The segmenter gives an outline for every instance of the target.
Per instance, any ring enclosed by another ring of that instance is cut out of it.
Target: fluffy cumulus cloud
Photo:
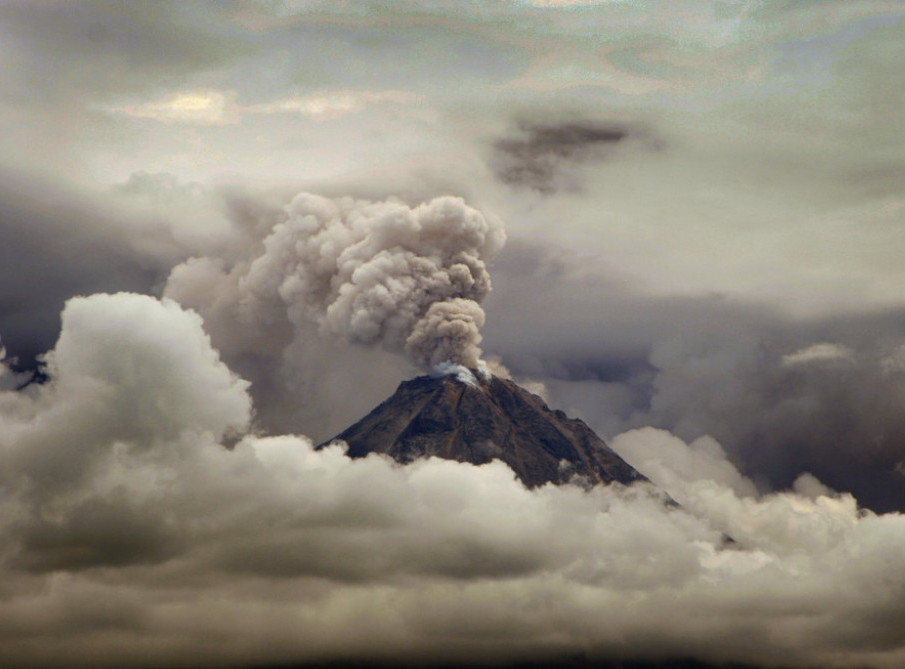
[[[247,429],[251,408],[247,384],[229,371],[211,345],[198,316],[167,300],[123,293],[74,299],[65,307],[61,337],[49,357],[53,383],[0,394],[1,523],[3,533],[0,649],[9,666],[185,666],[186,662],[212,666],[260,665],[338,659],[505,662],[576,657],[647,660],[691,656],[706,660],[834,666],[900,666],[902,651],[905,523],[900,515],[864,512],[850,495],[835,493],[810,476],[792,491],[759,496],[712,439],[687,444],[671,434],[650,428],[623,434],[613,443],[682,504],[673,507],[649,484],[586,488],[549,485],[529,492],[500,461],[480,467],[432,458],[403,467],[377,455],[350,461],[338,444],[316,451],[304,436],[236,436]]]

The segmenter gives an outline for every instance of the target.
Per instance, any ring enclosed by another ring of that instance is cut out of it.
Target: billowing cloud
[[[404,352],[416,366],[428,367],[447,361],[476,368],[480,359],[480,328],[485,318],[479,304],[491,289],[486,263],[499,252],[505,237],[500,224],[452,197],[439,198],[412,208],[398,201],[371,203],[349,199],[333,200],[302,193],[287,206],[285,221],[278,223],[264,240],[262,252],[226,275],[215,260],[195,259],[175,269],[166,292],[189,305],[199,305],[197,292],[210,288],[209,305],[231,292],[235,299],[236,318],[253,328],[262,325],[269,328],[280,322],[300,328],[315,322],[323,335],[337,336],[353,343],[381,346],[390,351]],[[233,285],[232,292],[220,287],[224,281]]]
[[[245,429],[251,412],[247,386],[223,365],[196,317],[173,303],[131,293],[73,299],[64,310],[62,335],[50,357],[55,381],[26,393],[0,392],[1,528],[6,539],[0,565],[6,584],[0,599],[0,647],[9,666],[128,666],[163,665],[247,666],[338,659],[511,662],[531,658],[656,659],[691,656],[712,662],[895,667],[903,661],[901,631],[905,524],[898,514],[878,515],[860,510],[851,495],[833,493],[811,477],[793,491],[762,496],[729,464],[717,442],[687,444],[664,431],[644,430],[623,434],[614,443],[646,462],[663,462],[663,485],[683,506],[670,508],[652,488],[547,486],[529,492],[499,461],[480,467],[435,458],[403,467],[378,455],[350,461],[338,445],[316,451],[304,436],[245,436],[229,450],[220,444],[229,431]]]
[[[128,461],[154,461],[181,442],[222,439],[228,433],[245,429],[252,415],[246,385],[225,367],[202,330],[200,316],[182,310],[176,303],[128,293],[70,299],[62,315],[62,333],[48,360],[49,384],[31,387],[29,393],[4,392],[2,456],[5,464],[2,477],[4,534],[19,541],[4,557],[25,571],[87,568],[107,564],[119,565],[164,559],[180,540],[167,529],[173,522],[142,512],[142,494],[130,495],[119,479],[129,476]],[[146,495],[167,483],[154,475],[139,482]],[[105,488],[101,494],[85,496],[85,486]]]

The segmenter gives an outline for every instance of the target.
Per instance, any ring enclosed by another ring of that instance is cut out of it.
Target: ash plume
[[[276,224],[264,240],[259,254],[227,275],[222,271],[212,284],[209,265],[203,281],[193,281],[200,274],[187,265],[175,270],[167,293],[194,306],[200,301],[197,293],[202,283],[217,291],[224,280],[233,284],[236,318],[246,324],[287,322],[297,333],[313,322],[321,335],[405,354],[414,365],[427,368],[445,361],[475,367],[480,359],[480,329],[485,319],[480,303],[492,288],[486,264],[502,248],[504,233],[501,224],[465,204],[460,197],[439,197],[414,207],[397,200],[370,202],[350,198],[330,199],[306,193],[296,196],[286,208],[284,220]],[[198,268],[198,258],[191,264]]]
[[[452,299],[431,304],[424,316],[415,323],[411,333],[406,339],[405,348],[410,358],[423,366],[435,367],[444,363],[460,364],[470,368],[478,368],[481,352],[478,346],[481,340],[480,329],[484,323],[485,317],[483,309],[473,300],[456,297]]]

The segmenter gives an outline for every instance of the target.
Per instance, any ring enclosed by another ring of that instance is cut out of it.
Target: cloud
[[[167,486],[165,473],[157,470],[127,486],[120,479],[129,477],[129,463],[156,461],[161,457],[177,458],[180,441],[219,440],[232,431],[246,429],[252,414],[246,383],[234,376],[222,363],[203,332],[200,316],[184,311],[173,302],[129,293],[69,299],[63,312],[61,337],[48,357],[49,384],[33,386],[29,394],[4,393],[2,420],[5,434],[0,445],[5,470],[1,480],[4,534],[17,542],[5,556],[15,568],[31,572],[84,569],[99,566],[154,562],[170,558],[183,539],[173,528],[173,519],[147,513],[142,504],[155,488]]]
[[[76,7],[63,3],[46,3],[39,6],[12,4],[4,6],[0,15],[9,36],[19,48],[14,51],[16,69],[3,71],[11,88],[4,94],[26,92],[48,104],[72,96],[86,96],[154,89],[162,85],[177,83],[193,72],[214,67],[253,52],[252,44],[240,33],[224,29],[223,19],[229,12],[228,7],[216,8],[203,20],[197,5],[178,6],[168,3],[145,6],[130,6],[104,0],[89,0]]]
[[[528,491],[500,461],[479,467],[434,458],[403,466],[376,455],[351,461],[338,445],[316,451],[304,436],[245,436],[229,450],[220,443],[230,429],[243,429],[250,416],[249,388],[223,365],[196,316],[169,301],[131,294],[89,296],[67,303],[60,340],[51,355],[55,381],[28,393],[0,393],[0,526],[6,539],[0,565],[6,586],[0,597],[0,647],[9,666],[132,666],[161,665],[250,666],[336,659],[437,662],[510,661],[566,658],[655,660],[692,656],[708,661],[799,665],[896,667],[902,662],[902,551],[905,526],[900,515],[863,512],[849,495],[835,495],[810,478],[801,491],[758,496],[712,440],[688,445],[664,431],[640,430],[620,436],[616,443],[673,473],[665,488],[684,505],[668,508],[647,486],[546,487]]]
[[[411,208],[396,200],[374,203],[348,199],[334,200],[301,193],[287,206],[285,218],[264,238],[262,252],[226,274],[215,259],[194,259],[175,269],[166,293],[190,305],[199,304],[197,281],[211,289],[207,298],[211,305],[229,293],[235,297],[236,318],[253,328],[259,323],[286,328],[317,324],[321,334],[340,337],[351,343],[382,346],[388,350],[406,353],[414,364],[429,367],[447,361],[476,367],[480,357],[480,328],[484,321],[480,303],[491,289],[486,263],[499,252],[505,237],[500,223],[467,206],[460,198],[441,197]]]
[[[752,481],[740,475],[737,469],[729,462],[721,445],[711,437],[703,436],[688,444],[667,432],[649,427],[620,434],[609,444],[635,468],[645,473],[655,484],[683,498],[687,494],[683,486],[704,481],[711,481],[731,490],[739,497],[753,497],[758,493]]]
[[[781,360],[781,365],[793,367],[791,366],[801,365],[839,362],[843,363],[852,361],[853,357],[853,351],[847,347],[831,343],[818,343],[797,351],[784,355]]]
[[[234,103],[231,96],[218,91],[194,91],[167,95],[161,100],[136,104],[109,107],[107,111],[137,118],[145,118],[168,123],[215,124],[234,123],[238,121]]]
[[[853,492],[862,504],[877,510],[900,510],[905,502],[905,483],[895,467],[905,456],[900,406],[905,394],[899,364],[904,319],[902,309],[818,318],[793,318],[781,311],[720,295],[679,298],[649,293],[624,281],[594,255],[511,237],[494,266],[494,289],[486,304],[485,349],[500,356],[515,377],[543,381],[552,403],[580,416],[607,438],[630,429],[655,425],[691,442],[708,435],[719,441],[733,463],[763,490],[787,490],[802,472],[811,472],[834,489]],[[536,330],[531,323],[539,312],[551,326]]]
[[[495,175],[504,183],[530,189],[549,194],[562,186],[562,172],[572,165],[605,159],[611,147],[622,142],[636,132],[620,124],[607,124],[584,120],[558,123],[521,123],[515,136],[497,140],[494,144]]]
[[[233,184],[207,185],[197,181],[186,181],[171,173],[140,170],[129,175],[127,179],[110,187],[105,197],[105,206],[119,210],[122,217],[128,219],[141,235],[133,238],[132,243],[149,254],[162,257],[168,268],[190,256],[213,255],[226,261],[245,257],[249,247],[259,243],[262,235],[280,214],[282,202],[255,189]]]
[[[368,105],[389,103],[410,105],[422,102],[424,97],[405,91],[387,90],[385,91],[323,91],[302,96],[255,104],[245,108],[245,112],[260,114],[297,114],[317,120],[325,120],[360,111]]]
[[[237,104],[235,91],[205,90],[189,90],[177,93],[170,93],[159,99],[138,103],[101,107],[105,112],[143,119],[149,119],[164,123],[179,123],[193,125],[218,125],[238,123],[249,115],[295,114],[319,121],[334,119],[352,113],[360,112],[368,105],[392,103],[410,105],[423,100],[419,95],[402,91],[322,91],[306,95],[246,105]]]
[[[103,200],[56,183],[49,183],[11,171],[3,171],[0,188],[0,325],[8,355],[25,368],[33,367],[35,356],[49,349],[59,332],[59,314],[65,300],[75,294],[85,294],[104,289],[146,292],[165,277],[173,257],[171,248],[165,253],[154,252],[142,244],[155,236],[155,231],[121,216]]]

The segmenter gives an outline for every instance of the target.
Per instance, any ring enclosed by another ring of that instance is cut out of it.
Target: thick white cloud
[[[5,403],[3,453],[15,469],[3,475],[7,482],[20,475],[35,481],[37,494],[59,482],[76,482],[123,442],[147,452],[162,440],[177,441],[184,433],[219,440],[229,431],[246,429],[251,417],[251,402],[247,394],[247,383],[236,378],[220,360],[203,331],[200,317],[169,300],[162,302],[146,296],[124,293],[71,299],[62,314],[63,330],[55,348],[48,356],[48,369],[54,380],[28,394],[5,393]]]
[[[615,444],[652,466],[651,474],[683,507],[669,507],[652,488],[546,486],[529,492],[501,462],[478,467],[434,458],[403,467],[377,455],[350,461],[338,445],[317,451],[301,436],[244,437],[230,450],[218,443],[226,430],[247,424],[250,408],[246,385],[225,369],[201,328],[200,318],[168,301],[120,293],[79,298],[67,304],[60,341],[50,357],[55,381],[29,394],[2,392],[0,527],[6,539],[0,559],[0,649],[10,666],[238,665],[337,658],[478,660],[556,657],[697,657],[713,661],[895,667],[905,658],[903,591],[905,520],[897,514],[862,513],[851,496],[832,494],[812,478],[793,492],[758,496],[711,439],[688,445],[666,432],[643,430],[621,435]]]
[[[126,293],[71,299],[63,311],[61,336],[48,360],[48,370],[56,380],[50,391],[65,395],[80,395],[67,386],[96,388],[98,393],[113,393],[104,400],[105,408],[129,434],[174,436],[186,427],[208,431],[218,440],[227,430],[247,426],[251,412],[246,383],[236,378],[219,359],[203,330],[200,316],[184,310],[173,301]]]
[[[750,497],[756,494],[756,488],[750,480],[740,475],[737,469],[726,459],[726,455],[719,443],[711,437],[701,437],[688,444],[668,432],[651,428],[643,428],[621,434],[612,440],[611,445],[629,464],[641,471],[656,484],[682,497],[686,496],[684,486],[702,481],[710,481],[731,490],[739,497]]]

